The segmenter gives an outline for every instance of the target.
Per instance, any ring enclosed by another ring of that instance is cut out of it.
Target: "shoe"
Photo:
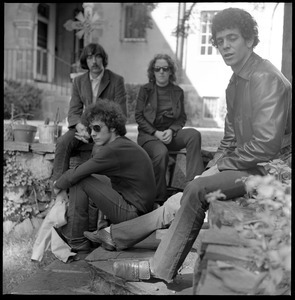
[[[84,254],[89,253],[93,250],[91,246],[91,242],[90,241],[86,239],[79,242],[72,242],[67,238],[63,235],[61,228],[60,226],[59,228],[55,228],[55,229],[58,234],[63,240],[66,243],[71,247],[71,251],[77,253],[82,253],[80,254],[86,253]]]
[[[121,278],[125,279],[127,281],[135,281],[148,280],[152,277],[151,274],[148,261],[125,260],[121,261],[117,261],[113,263],[113,267],[114,275]]]
[[[116,247],[113,241],[112,240],[110,233],[105,230],[106,229],[100,229],[102,230],[92,232],[86,231],[84,232],[84,236],[91,241],[96,243],[100,243],[104,249],[108,250],[109,251],[116,251]]]
[[[77,253],[83,254],[84,253],[86,254],[91,252],[92,251],[91,244],[89,240],[85,240],[82,242],[78,243],[74,243],[68,242],[69,246],[71,247],[71,251]]]

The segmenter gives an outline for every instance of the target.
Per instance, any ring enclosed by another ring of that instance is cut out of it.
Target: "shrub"
[[[11,119],[11,104],[14,104],[14,115],[23,114],[32,114],[27,117],[29,119],[33,119],[34,117],[33,115],[41,108],[42,96],[42,90],[39,89],[29,84],[22,84],[16,81],[10,80],[4,80],[4,119]]]
[[[128,113],[127,120],[128,118],[128,123],[135,123],[135,115],[136,99],[141,85],[137,84],[128,84],[130,83],[126,84],[125,85],[127,96],[127,101]]]

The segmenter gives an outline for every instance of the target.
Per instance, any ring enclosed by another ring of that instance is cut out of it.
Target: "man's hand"
[[[174,132],[170,129],[168,129],[164,131],[163,134],[162,139],[163,143],[168,144],[172,141],[173,133]]]
[[[56,187],[55,186],[55,182],[57,181],[54,181],[53,184],[53,192],[55,196],[62,190]]]
[[[158,131],[158,130],[154,133],[154,137],[155,136],[161,141],[166,144],[169,144],[171,142],[173,135],[173,133],[171,129],[168,129],[164,131]]]
[[[213,166],[202,173],[201,176],[202,177],[210,176],[216,174],[220,172],[218,169],[216,164],[214,165]]]
[[[159,131],[157,130],[154,134],[154,136],[158,138],[159,140],[163,141],[163,131]]]
[[[89,143],[89,140],[90,136],[87,131],[87,129],[82,123],[78,123],[76,126],[76,128],[77,132],[75,134],[75,138],[85,143]]]

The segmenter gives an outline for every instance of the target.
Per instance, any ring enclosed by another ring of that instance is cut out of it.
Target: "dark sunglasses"
[[[105,125],[92,125],[94,126],[89,126],[90,131],[94,130],[95,132],[99,133],[104,126],[107,126]]]
[[[165,67],[155,67],[152,69],[156,72],[160,72],[161,68],[164,72],[168,72],[170,69],[170,67],[169,66]]]

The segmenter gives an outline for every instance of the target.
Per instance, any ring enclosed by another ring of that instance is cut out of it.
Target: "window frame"
[[[199,37],[200,35],[200,41],[199,46],[200,44],[199,55],[202,57],[215,57],[220,54],[217,48],[213,46],[210,40],[211,36],[212,17],[217,13],[218,13],[218,11],[212,10],[202,10],[200,13],[200,32]],[[208,18],[204,23],[204,17],[203,17],[205,13],[211,15],[209,20]],[[208,55],[208,49],[212,49],[212,53]],[[202,53],[202,48],[204,47],[205,49],[205,53]],[[203,29],[205,25],[205,32],[203,32]],[[203,43],[203,41],[204,36],[205,37],[205,41]]]
[[[126,9],[129,7],[134,7],[134,3],[122,3],[121,6],[121,41],[126,42],[147,42],[147,36],[146,27],[145,30],[145,37],[125,37],[126,21],[127,23],[126,16]],[[145,12],[148,14],[148,11]]]

